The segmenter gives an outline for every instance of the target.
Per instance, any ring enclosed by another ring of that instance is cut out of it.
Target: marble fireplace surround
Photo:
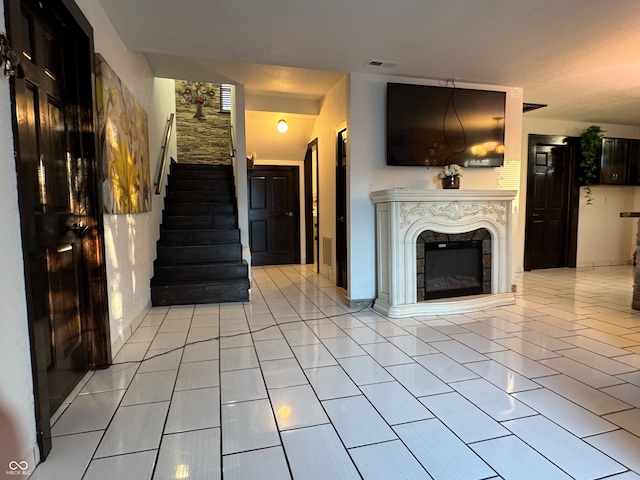
[[[511,254],[511,220],[512,204],[517,192],[512,190],[421,190],[398,188],[373,192],[369,195],[375,206],[376,230],[377,296],[373,308],[387,316],[397,318],[414,316],[465,313],[491,307],[515,303],[512,287],[510,262]],[[486,228],[492,235],[492,271],[491,294],[423,301],[417,302],[416,240],[423,231],[430,230],[441,233],[463,233],[479,228]]]

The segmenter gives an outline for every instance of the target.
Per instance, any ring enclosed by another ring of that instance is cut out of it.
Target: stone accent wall
[[[189,163],[231,165],[232,161],[229,150],[229,144],[228,123],[230,119],[229,113],[220,113],[220,87],[216,84],[176,80],[176,132],[178,163]]]
[[[491,281],[492,239],[491,234],[485,227],[468,232],[459,234],[448,234],[440,233],[429,230],[424,231],[417,237],[416,247],[417,301],[423,301],[425,296],[425,243],[438,242],[461,241],[482,240],[483,288],[483,294],[491,294]]]

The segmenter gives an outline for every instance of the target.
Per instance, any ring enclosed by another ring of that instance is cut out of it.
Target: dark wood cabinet
[[[629,161],[630,139],[604,137],[602,140],[602,149],[600,175],[600,184],[623,185],[628,184],[629,170]]]
[[[628,184],[633,185],[640,185],[640,140],[632,139],[629,144],[628,160],[629,164],[628,173]]]

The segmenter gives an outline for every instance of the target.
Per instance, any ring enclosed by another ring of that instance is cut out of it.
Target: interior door
[[[577,212],[573,213],[573,206],[577,203],[572,193],[575,174],[575,156],[572,144],[566,142],[564,137],[546,136],[532,136],[529,143],[530,149],[528,164],[524,269],[526,270],[575,266],[577,238]]]
[[[300,211],[299,188],[299,170],[297,166],[255,166],[253,170],[248,170],[249,220],[249,231],[252,265],[262,265],[295,264],[300,263]]]
[[[337,277],[336,282],[338,287],[347,288],[347,226],[347,167],[346,128],[338,133],[337,146],[336,179],[336,255]]]
[[[14,133],[27,298],[34,378],[36,417],[41,455],[44,459],[50,449],[50,417],[90,367],[106,366],[110,361],[105,281],[98,191],[96,185],[95,147],[93,129],[91,68],[92,48],[88,38],[74,21],[74,16],[60,3],[25,0],[9,0],[7,12],[10,39],[16,52],[20,54],[24,76],[12,81]]]

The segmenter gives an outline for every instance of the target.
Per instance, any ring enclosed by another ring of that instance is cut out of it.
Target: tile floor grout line
[[[219,340],[258,333],[277,326],[298,323],[304,323],[311,321],[328,319],[345,315],[345,313],[328,316],[323,318],[294,320],[289,322],[284,322],[272,325],[268,325],[255,330],[250,330],[246,332],[240,332],[232,334],[219,335],[217,336],[185,343],[184,345],[172,348],[166,351],[163,351],[138,361],[133,360],[116,363],[112,363],[111,366],[125,365],[129,364],[142,363],[183,349],[188,346],[204,343],[215,340]],[[363,307],[363,308],[353,313],[358,313],[369,308],[370,307]],[[178,332],[168,332],[171,333],[180,333]]]
[[[157,447],[151,474],[151,478],[155,478],[156,471],[159,464],[161,448],[165,436],[165,432],[170,413],[173,400],[176,392],[175,388],[177,384],[178,378],[182,364],[182,360],[184,356],[184,345],[181,350],[180,359],[178,362],[178,368],[174,379],[173,386],[169,400],[169,402],[162,429]],[[193,319],[193,312],[189,321],[189,325],[185,339],[188,338],[189,333]],[[158,330],[157,334],[163,326],[161,325]],[[167,320],[166,316],[163,323]],[[150,358],[156,358],[155,355]]]

